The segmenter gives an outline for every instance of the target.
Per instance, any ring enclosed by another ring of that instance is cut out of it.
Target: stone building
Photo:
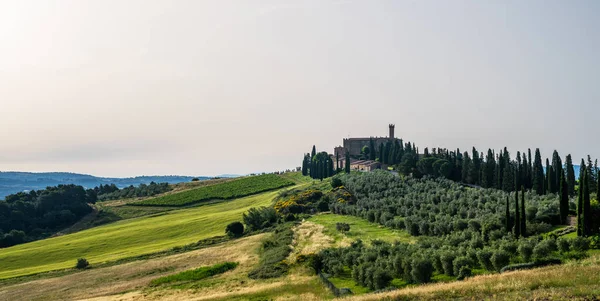
[[[351,170],[364,171],[369,172],[377,169],[381,169],[383,165],[379,162],[371,160],[357,160],[359,161],[351,162],[350,166]]]
[[[376,148],[378,148],[380,144],[385,144],[392,139],[392,142],[395,138],[394,132],[395,126],[394,124],[389,124],[389,137],[377,137],[355,138],[347,138],[343,139],[343,146],[339,146],[334,148],[334,157],[339,155],[340,159],[344,157],[347,150],[351,156],[356,157],[361,155],[362,149],[365,146],[370,146],[370,140],[373,139]]]

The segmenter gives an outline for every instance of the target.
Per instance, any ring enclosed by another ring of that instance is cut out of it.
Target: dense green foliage
[[[329,177],[334,176],[339,166],[339,164],[335,170],[334,167],[333,159],[332,159],[327,152],[322,152],[316,153],[316,147],[314,146],[311,154],[306,153],[303,160],[302,165],[302,175],[309,176],[314,179],[318,179],[322,180]]]
[[[234,269],[239,265],[235,262],[226,262],[211,266],[203,267],[197,269],[181,272],[176,274],[158,278],[151,281],[151,286],[156,286],[166,284],[175,283],[179,283],[195,281],[201,280],[215,275],[221,274]]]
[[[371,248],[358,242],[347,248],[327,249],[320,254],[323,271],[334,275],[342,274],[345,266],[350,268],[357,284],[374,289],[386,288],[392,279],[401,279],[407,283],[427,283],[436,273],[463,279],[470,276],[474,269],[485,269],[491,272],[497,272],[510,263],[524,263],[532,257],[538,260],[546,259],[558,250],[554,238],[540,240],[539,234],[549,231],[550,225],[560,223],[559,204],[556,195],[540,195],[522,192],[521,203],[517,194],[512,196],[517,214],[512,213],[511,219],[522,218],[527,227],[522,227],[521,221],[514,223],[514,227],[533,237],[517,239],[506,227],[506,193],[500,190],[467,188],[451,181],[442,179],[429,179],[401,178],[385,172],[345,175],[341,177],[345,187],[356,197],[356,202],[331,202],[330,207],[335,213],[354,215],[388,227],[405,229],[414,235],[423,235],[416,244],[373,242]],[[525,215],[525,211],[532,213]]]
[[[265,239],[262,243],[259,265],[249,273],[249,277],[255,279],[262,279],[273,278],[281,276],[287,272],[289,267],[285,260],[291,251],[290,244],[292,243],[294,235],[290,224],[283,224],[274,231],[273,235]]]
[[[266,175],[252,176],[238,179],[223,183],[201,187],[194,189],[178,193],[170,194],[138,202],[130,204],[132,205],[141,206],[184,206],[194,204],[213,199],[230,199],[237,198],[288,186],[293,185],[293,182],[277,175],[273,174],[264,174]]]
[[[89,262],[84,258],[79,258],[77,261],[76,266],[74,266],[78,269],[84,269],[88,267],[89,266]]]
[[[278,216],[274,208],[270,207],[253,207],[243,214],[243,222],[250,231],[257,231],[263,229],[268,228],[276,224],[278,220]]]
[[[505,199],[507,194],[498,190],[469,188],[448,180],[440,179],[423,179],[407,178],[403,179],[383,171],[369,173],[345,175],[341,177],[346,187],[358,201],[354,202],[335,202],[330,205],[332,211],[339,214],[354,215],[392,228],[405,229],[414,235],[427,235],[440,236],[467,229],[482,231],[485,236],[501,236],[505,235]],[[556,196],[548,195],[538,196],[527,192],[527,203],[530,208],[534,208],[535,214],[529,218],[528,223],[535,224],[543,223],[550,224],[558,224],[560,220]]]
[[[234,238],[235,237],[239,237],[243,235],[244,231],[244,227],[242,223],[237,221],[229,224],[227,226],[225,230],[227,236]]]
[[[96,199],[94,192],[90,190],[86,191],[82,186],[70,185],[58,185],[44,190],[32,191],[28,193],[23,192],[7,196],[5,201],[0,201],[0,248],[18,244],[47,237],[59,230],[73,224],[92,210],[88,203],[94,203]]]
[[[140,197],[148,197],[153,196],[173,190],[168,183],[159,183],[151,182],[149,185],[141,184],[137,187],[132,185],[121,189],[117,188],[114,184],[109,186],[110,185],[101,185],[93,189],[96,191],[98,197],[98,201],[116,200],[117,199]]]

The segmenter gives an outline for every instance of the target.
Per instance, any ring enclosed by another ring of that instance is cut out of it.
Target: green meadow
[[[363,219],[354,216],[350,216],[333,214],[318,214],[308,219],[309,221],[325,226],[325,234],[326,234],[332,237],[338,242],[346,237],[355,240],[360,239],[367,243],[376,239],[391,242],[398,241],[411,243],[417,240],[405,231],[394,230],[377,224],[371,223]],[[350,231],[344,234],[336,230],[336,223],[346,223],[350,225]]]
[[[2,268],[0,272],[0,279],[15,277],[74,267],[77,259],[83,257],[87,259],[91,265],[164,250],[177,246],[181,246],[214,236],[224,235],[225,226],[231,222],[241,220],[242,214],[252,207],[269,205],[277,195],[278,190],[229,201],[203,206],[171,211],[155,216],[148,216],[124,220],[113,223],[66,235],[33,242],[4,249],[0,249],[0,261]]]
[[[213,185],[204,186],[174,194],[168,194],[154,198],[149,199],[139,202],[132,203],[129,205],[142,206],[186,206],[210,200],[220,199],[222,200],[238,198],[293,185],[295,182],[274,174],[264,174],[266,175],[253,176],[237,179],[230,181]]]

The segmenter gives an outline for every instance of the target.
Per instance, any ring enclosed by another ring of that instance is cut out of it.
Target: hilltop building
[[[389,137],[378,137],[356,138],[347,138],[343,139],[343,146],[339,146],[334,148],[334,156],[339,155],[340,158],[344,157],[347,150],[349,152],[350,156],[355,157],[360,156],[363,146],[370,146],[370,140],[373,139],[375,147],[379,147],[380,144],[384,144],[391,140],[395,140],[394,132],[395,126],[394,124],[389,124]]]
[[[356,170],[369,171],[382,168],[382,164],[378,162],[369,160],[359,160],[364,146],[370,146],[371,141],[372,139],[376,149],[381,144],[386,144],[387,142],[395,140],[395,124],[389,124],[389,133],[388,137],[377,137],[355,138],[343,138],[343,145],[335,147],[332,157],[335,163],[336,158],[339,158],[338,164],[341,167],[345,166],[345,155],[347,150],[349,152],[351,169]],[[374,152],[378,150],[370,150]]]

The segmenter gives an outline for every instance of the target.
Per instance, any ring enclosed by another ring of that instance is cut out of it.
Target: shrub
[[[423,283],[427,283],[431,281],[431,279],[433,272],[433,266],[431,262],[427,259],[416,259],[412,261],[412,267],[411,274],[413,281],[419,284]]]
[[[534,248],[531,242],[526,240],[522,240],[524,241],[521,241],[518,247],[518,251],[520,255],[525,262],[529,262],[533,253],[533,248]]]
[[[322,259],[318,254],[308,254],[310,255],[306,255],[306,259],[305,261],[309,267],[313,270],[314,270],[315,274],[320,272],[323,266]],[[299,255],[298,260],[298,262],[302,262],[302,261]]]
[[[587,238],[581,237],[576,237],[571,240],[571,247],[573,251],[577,251],[581,252],[585,251],[589,249],[589,242]]]
[[[78,269],[85,269],[89,266],[89,262],[84,258],[80,258],[77,260],[76,267]]]
[[[372,279],[373,277],[372,284],[373,288],[377,290],[379,290],[383,289],[387,287],[392,278],[388,272],[380,268],[378,268],[373,272]]]
[[[467,278],[472,276],[472,269],[467,266],[462,266],[458,274],[457,280],[463,280]]]
[[[600,235],[596,234],[596,235],[589,238],[589,248],[592,249],[600,249]]]
[[[499,272],[503,267],[509,264],[510,259],[510,255],[505,251],[501,250],[496,250],[493,254],[490,259],[493,266],[495,270]]]
[[[557,239],[557,245],[558,249],[561,253],[565,253],[570,251],[570,243],[568,239],[562,237]]]
[[[495,270],[493,265],[491,261],[491,258],[493,254],[490,250],[486,249],[482,249],[484,250],[480,250],[477,254],[477,257],[479,262],[482,267],[489,271],[493,271]]]
[[[258,208],[252,207],[254,208],[250,208],[248,212],[243,214],[243,221],[246,226],[250,231],[254,231],[259,230],[273,226],[277,221],[277,214],[274,208],[268,207],[262,207]]]
[[[226,227],[226,231],[225,229],[226,234],[230,237],[240,237],[243,235],[244,231],[244,227],[242,223],[238,221],[230,223]]]
[[[502,268],[500,272],[502,273],[510,271],[529,269],[537,267],[541,267],[549,265],[560,264],[561,264],[561,260],[559,259],[549,259],[545,260],[542,260],[528,263],[524,263],[505,266],[506,267]]]
[[[343,233],[348,232],[350,229],[350,225],[346,223],[336,223],[336,229],[339,231]]]
[[[200,181],[200,179],[198,178],[194,178],[190,181],[195,182]]]
[[[548,256],[553,251],[556,249],[556,244],[554,240],[548,239],[544,240],[543,240],[537,244],[533,250],[533,254],[535,258],[539,260],[544,258]]]
[[[343,183],[341,179],[339,178],[341,177],[333,177],[331,181],[331,184],[332,188],[337,188],[343,185]]]
[[[457,257],[453,262],[453,269],[454,275],[460,276],[460,272],[463,267],[472,267],[473,264],[471,260],[467,257],[463,257],[465,256],[461,257]]]
[[[441,254],[440,259],[445,274],[449,276],[454,276],[455,274],[454,273],[453,262],[456,256],[452,253],[448,252],[445,252]]]

